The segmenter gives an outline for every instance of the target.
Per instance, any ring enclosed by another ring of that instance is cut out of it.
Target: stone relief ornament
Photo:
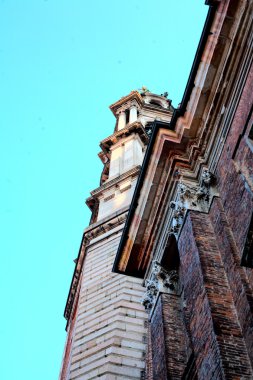
[[[145,309],[147,312],[151,311],[152,308],[154,303],[154,297],[147,293],[146,293],[142,300],[142,304],[145,308]]]
[[[202,173],[202,179],[203,185],[207,187],[211,185],[213,182],[214,184],[215,179],[214,175],[210,172],[209,173],[208,169],[204,169]]]
[[[155,296],[156,296],[156,293],[157,295],[159,289],[158,288],[158,282],[156,278],[151,279],[153,280],[147,280],[146,283],[146,287],[150,295]]]
[[[184,207],[183,202],[179,200],[180,201],[172,202],[170,203],[170,207],[173,211],[172,216],[172,223],[171,232],[178,233],[179,230],[183,222],[186,211],[186,207]]]
[[[179,282],[178,272],[175,270],[168,271],[164,268],[161,265],[158,261],[153,261],[152,271],[151,274],[150,279],[145,281],[146,292],[142,300],[142,303],[146,310],[149,314],[153,308],[160,293],[175,293],[178,288],[178,280]]]
[[[178,282],[178,274],[176,270],[167,271],[166,269],[162,267],[160,263],[158,261],[154,261],[153,264],[153,268],[152,275],[154,275],[156,277],[157,281],[158,284],[159,280],[162,282],[163,287],[168,288],[172,290],[175,290]]]

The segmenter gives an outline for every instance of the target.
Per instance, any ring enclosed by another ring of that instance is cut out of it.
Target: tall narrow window
[[[130,112],[128,108],[126,111],[125,109],[126,119],[126,124],[130,123],[129,122],[129,118]]]
[[[252,140],[253,140],[253,124],[252,124],[250,129],[248,137]]]
[[[236,155],[238,149],[241,141],[246,132],[248,126],[251,119],[253,110],[253,106],[252,106],[247,118],[246,122],[243,128],[242,132],[238,137],[238,139],[235,146],[234,151],[232,155],[232,159],[234,159]],[[253,125],[252,125],[249,133],[248,138],[252,139],[253,141]]]
[[[253,213],[252,216],[248,231],[246,240],[242,256],[241,265],[244,266],[248,267],[253,268]]]

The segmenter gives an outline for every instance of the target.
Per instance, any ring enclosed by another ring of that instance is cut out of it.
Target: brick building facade
[[[110,106],[117,119],[114,134],[101,142],[101,158],[104,164],[100,188],[93,191],[87,202],[92,211],[91,225],[85,230],[65,311],[68,335],[60,379],[153,379],[253,379],[253,120],[252,110],[253,98],[253,22],[253,0],[211,0],[206,1],[209,11],[181,105],[175,110],[165,95],[158,96],[145,89],[142,93],[134,92]],[[142,296],[142,305],[138,302]]]

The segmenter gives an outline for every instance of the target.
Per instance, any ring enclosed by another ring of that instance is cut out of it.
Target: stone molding
[[[125,137],[133,133],[137,133],[142,141],[145,145],[148,143],[149,139],[148,135],[146,133],[145,129],[141,123],[137,120],[130,124],[129,123],[123,128],[119,130],[114,132],[115,133],[111,135],[100,142],[100,146],[102,150],[105,154],[109,154],[107,153],[110,152],[110,147],[118,142],[123,138],[121,137]]]
[[[114,103],[109,107],[115,116],[117,116],[117,111],[123,106],[129,102],[134,101],[140,106],[138,107],[142,107],[143,103],[143,100],[141,94],[137,91],[132,91],[130,94],[122,98],[118,101]]]
[[[93,197],[97,197],[102,194],[105,190],[107,190],[112,187],[116,185],[120,182],[124,180],[129,177],[135,177],[139,174],[141,166],[139,165],[135,167],[122,174],[121,175],[116,177],[111,180],[107,181],[102,185],[98,188],[91,191],[91,196]]]

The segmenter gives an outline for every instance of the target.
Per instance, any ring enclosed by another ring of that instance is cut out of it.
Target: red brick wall
[[[247,120],[250,113],[253,102],[253,68],[251,68],[237,108],[234,117],[233,122],[226,140],[226,142],[217,166],[216,173],[218,183],[217,184],[221,199],[228,223],[232,231],[233,236],[238,249],[241,255],[243,250],[250,221],[253,210],[253,141],[248,138],[249,129],[253,121],[251,114],[251,120]],[[253,287],[253,278],[252,271],[249,271],[251,283]],[[244,127],[246,130],[244,134]]]
[[[150,323],[149,349],[146,379],[181,379],[188,374],[188,379],[200,378],[211,379],[252,379],[253,341],[252,292],[244,269],[240,264],[240,253],[233,237],[233,232],[228,223],[220,198],[216,197],[212,203],[209,214],[189,211],[180,236],[178,244],[180,257],[180,277],[183,287],[183,292],[181,296],[162,294],[158,301]],[[193,368],[189,363],[193,357]],[[190,359],[191,350],[194,355]]]
[[[253,324],[253,296],[251,287],[249,285],[245,270],[240,264],[241,258],[240,252],[233,238],[232,231],[226,219],[226,216],[219,198],[215,198],[210,211],[210,217],[213,224],[217,244],[219,248],[226,275],[229,285],[235,307],[242,332],[251,361],[253,367],[253,332],[252,328]]]
[[[146,380],[181,379],[186,367],[191,351],[188,337],[187,335],[183,318],[182,307],[182,301],[180,296],[171,294],[161,294],[156,305],[153,315],[150,322],[150,329],[146,370]]]
[[[179,239],[179,250],[181,263],[180,268],[180,277],[184,287],[185,309],[185,313],[188,323],[193,348],[196,361],[197,373],[200,378],[213,379],[220,379],[224,378],[224,374],[220,358],[219,348],[214,330],[211,312],[205,284],[205,275],[202,271],[202,266],[197,246],[195,240],[191,217],[189,212]],[[215,285],[211,282],[207,285],[210,289]],[[206,220],[203,225],[206,226]],[[203,236],[202,232],[199,237]]]
[[[168,377],[170,379],[181,379],[183,374],[189,357],[191,352],[189,340],[187,335],[185,326],[183,318],[182,307],[182,302],[181,297],[176,295],[166,294],[161,295],[162,300],[163,312],[164,329],[165,339],[166,361]]]
[[[225,139],[225,143],[215,171],[220,197],[214,198],[208,214],[189,211],[178,242],[180,258],[180,278],[184,289],[182,297],[184,301],[183,307],[166,295],[161,296],[151,321],[149,345],[153,347],[151,356],[154,376],[147,379],[166,379],[165,370],[168,378],[187,378],[191,380],[195,378],[208,380],[227,379],[253,379],[253,269],[242,267],[241,261],[247,234],[253,211],[253,140],[248,137],[253,121],[252,111],[253,97],[253,68],[251,67],[244,83],[235,83],[233,88],[243,84],[243,89],[234,112],[232,124]],[[194,355],[193,366],[189,367],[189,360],[187,364],[182,361],[183,351],[188,359],[191,348]],[[224,101],[224,108],[228,110],[228,102],[233,101],[231,92],[231,98]],[[238,2],[230,2],[231,8],[238,6]],[[229,22],[233,23],[234,14],[231,15]],[[185,366],[183,377],[181,371]],[[182,348],[185,341],[185,352]],[[217,53],[218,65],[220,57]],[[217,121],[219,116],[217,111]]]
[[[250,358],[252,367],[253,365],[253,269],[241,267],[241,260],[248,230],[253,211],[253,142],[248,136],[251,127],[253,122],[252,110],[253,98],[253,67],[251,67],[229,131],[224,148],[217,166],[216,174],[217,178],[217,185],[220,195],[220,199],[215,199],[210,211],[210,216],[214,229],[217,241],[234,302],[242,332]]]
[[[151,337],[152,363],[153,375],[153,379],[167,380],[166,356],[165,349],[165,343],[164,328],[162,308],[162,302],[161,297],[159,297],[151,322],[150,331]]]
[[[179,239],[179,249],[181,264],[180,274],[184,287],[184,294],[186,305],[185,311],[189,326],[194,353],[196,360],[196,368],[199,378],[211,379],[240,378],[251,379],[253,375],[244,339],[235,306],[229,282],[227,278],[225,267],[217,242],[217,238],[208,214],[189,211]]]

